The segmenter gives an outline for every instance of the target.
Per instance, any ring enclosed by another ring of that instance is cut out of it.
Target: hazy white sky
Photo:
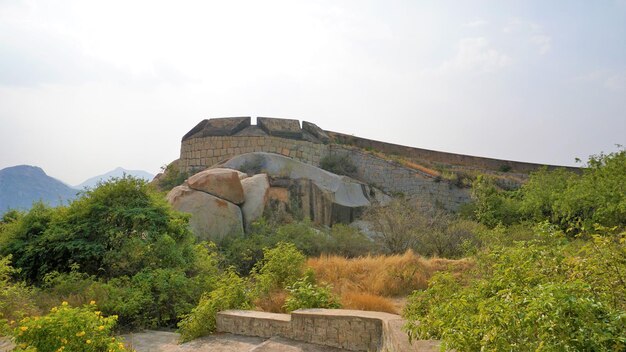
[[[534,162],[571,165],[576,157],[615,150],[615,144],[626,144],[626,0],[562,1],[531,0],[517,1],[272,1],[22,1],[0,0],[0,168],[20,164],[39,165],[49,174],[73,185],[119,166],[153,172],[178,157],[181,137],[203,118],[227,116],[270,116],[309,120],[326,129],[389,142],[443,151]]]

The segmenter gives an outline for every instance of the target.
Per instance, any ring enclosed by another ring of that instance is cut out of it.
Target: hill
[[[121,177],[125,174],[148,181],[151,181],[154,177],[154,175],[142,170],[129,170],[119,167],[115,169],[104,174],[93,177],[74,187],[81,190],[85,188],[85,187],[92,188],[100,181],[105,181],[111,178],[117,178]]]
[[[40,167],[25,165],[19,165],[0,170],[0,215],[9,209],[29,209],[33,202],[40,200],[52,206],[63,204],[75,198],[77,191],[58,180],[49,176]]]

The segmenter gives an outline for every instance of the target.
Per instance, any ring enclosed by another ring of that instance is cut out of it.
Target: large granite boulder
[[[268,200],[268,195],[270,186],[267,174],[258,174],[251,177],[246,178],[241,181],[243,187],[244,197],[244,202],[241,207],[243,215],[245,227],[247,230],[249,228],[250,224],[262,217],[265,209],[265,206]]]
[[[202,171],[192,176],[186,181],[189,188],[208,193],[215,196],[236,204],[242,204],[244,201],[244,194],[241,179],[242,179],[248,176],[246,174],[236,170],[221,168],[215,168]]]
[[[194,234],[201,240],[207,240],[217,242],[221,241],[227,236],[243,234],[243,221],[241,209],[236,205],[225,200],[204,192],[192,189],[185,185],[174,187],[167,195],[167,199],[174,209],[182,212],[191,213],[189,224]]]
[[[370,188],[366,185],[347,177],[334,174],[314,166],[277,154],[258,152],[239,155],[218,165],[219,168],[241,169],[251,165],[256,165],[259,173],[266,173],[270,178],[270,184],[272,188],[276,187],[288,190],[289,202],[288,206],[292,208],[296,203],[303,215],[308,217],[315,222],[326,225],[331,225],[338,222],[345,223],[351,223],[359,214],[363,208],[371,205],[370,196]]]

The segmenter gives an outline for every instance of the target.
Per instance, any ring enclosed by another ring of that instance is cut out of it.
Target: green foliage
[[[494,181],[484,176],[477,179],[473,186],[472,192],[475,202],[473,208],[474,217],[479,221],[491,227],[501,224],[508,225],[525,221],[540,222],[547,220],[560,226],[568,235],[573,236],[592,232],[596,224],[609,228],[622,229],[626,227],[626,150],[622,149],[617,152],[590,156],[587,167],[580,173],[575,173],[562,169],[548,170],[544,168],[531,174],[529,180],[519,190],[506,192],[496,186]]]
[[[0,257],[0,336],[9,334],[9,327],[14,324],[14,321],[19,320],[30,314],[37,313],[37,309],[34,304],[33,300],[35,293],[33,289],[21,283],[16,283],[11,280],[11,276],[15,274],[16,270],[10,266],[10,256],[4,258]]]
[[[164,191],[168,191],[177,186],[182,184],[190,175],[189,173],[181,171],[178,166],[178,160],[167,165],[162,167],[162,175],[158,178],[157,185],[159,189]]]
[[[353,232],[349,229],[338,228],[329,232],[327,230],[314,228],[310,221],[306,220],[278,226],[272,226],[267,220],[262,219],[251,226],[250,233],[243,236],[227,238],[219,247],[224,257],[227,266],[234,266],[240,274],[247,275],[252,269],[256,263],[263,259],[263,248],[275,247],[280,242],[286,242],[293,243],[299,251],[308,256],[317,256],[323,253],[351,252],[355,254],[363,249],[359,254],[365,254],[369,249],[370,241],[362,235]],[[363,242],[357,242],[362,238]]]
[[[268,249],[264,249],[264,256],[263,260],[258,262],[253,269],[252,275],[256,281],[257,289],[260,294],[266,294],[275,289],[281,289],[292,284],[301,277],[304,271],[304,266],[306,258],[296,247],[293,243],[279,242],[274,248]]]
[[[230,309],[251,309],[251,300],[250,293],[247,282],[236,274],[233,270],[228,270],[216,284],[216,288],[212,291],[203,295],[198,305],[188,315],[184,316],[178,325],[182,343],[214,332],[216,327],[216,314],[220,311]]]
[[[479,175],[473,183],[471,193],[474,202],[473,206],[474,216],[476,220],[490,227],[494,227],[499,224],[507,225],[511,225],[519,220],[519,204],[516,191],[508,192],[503,191],[497,187],[495,179],[484,175]]]
[[[49,314],[40,317],[24,318],[14,332],[15,341],[18,347],[15,351],[38,351],[43,352],[64,351],[91,352],[118,351],[126,351],[123,343],[112,337],[112,331],[116,323],[116,316],[104,317],[96,309],[95,303],[81,307],[71,308],[66,301],[59,307],[53,307]]]
[[[334,224],[330,230],[329,238],[325,247],[322,251],[325,254],[335,254],[351,258],[366,255],[377,250],[375,243],[357,229],[353,227],[342,224]]]
[[[375,240],[385,252],[395,254],[405,253],[409,249],[426,256],[458,257],[464,254],[465,250],[464,246],[477,242],[478,235],[484,229],[480,225],[471,221],[459,219],[443,210],[435,208],[420,206],[405,199],[395,199],[386,206],[371,207],[366,210],[365,217],[372,225],[372,229],[377,233]]]
[[[320,168],[328,171],[338,175],[344,175],[352,177],[356,175],[357,171],[356,167],[347,154],[342,156],[335,154],[330,154],[320,159]]]
[[[195,244],[195,239],[187,227],[188,216],[173,212],[162,196],[151,189],[144,181],[129,176],[100,183],[97,188],[85,192],[67,207],[51,208],[38,203],[27,213],[8,213],[0,224],[0,253],[14,255],[16,270],[13,274],[42,288],[37,295],[38,305],[47,309],[52,305],[51,301],[67,300],[76,306],[96,299],[105,313],[119,315],[119,323],[123,328],[175,326],[179,316],[188,313],[197,303],[203,293],[212,290],[219,274],[216,245],[204,243]]]
[[[299,309],[310,308],[320,308],[337,309],[342,307],[338,299],[332,292],[332,287],[328,285],[319,285],[315,284],[314,279],[309,275],[298,280],[291,285],[287,286],[286,288],[289,294],[285,302],[284,309],[289,312]]]
[[[557,238],[541,241],[521,242],[509,247],[496,246],[478,256],[477,270],[467,284],[447,273],[438,274],[432,279],[426,292],[416,291],[410,298],[404,313],[408,321],[406,328],[411,337],[423,339],[432,338],[442,339],[444,348],[468,351],[497,351],[501,350],[518,351],[536,350],[557,351],[596,351],[623,350],[626,346],[626,308],[623,298],[626,286],[618,283],[625,279],[621,273],[626,272],[626,257],[624,253],[624,241],[595,243],[601,248],[595,252],[577,250],[575,246]],[[610,262],[617,268],[609,274],[600,263],[609,264],[603,256],[607,251],[620,255]],[[591,271],[588,264],[600,265]],[[606,280],[614,284],[606,286]],[[598,284],[604,287],[598,291]]]
[[[194,238],[187,228],[186,217],[173,212],[160,195],[151,190],[144,181],[131,177],[126,177],[101,183],[97,188],[87,191],[67,207],[50,208],[37,203],[26,215],[4,230],[0,236],[7,246],[0,249],[3,254],[13,254],[16,267],[21,269],[20,276],[30,282],[40,282],[48,272],[68,272],[72,264],[78,264],[83,272],[101,277],[114,277],[135,274],[147,268],[184,267],[189,265]]]

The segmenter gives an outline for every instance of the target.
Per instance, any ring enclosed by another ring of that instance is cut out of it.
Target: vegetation
[[[5,279],[9,275],[25,282],[8,284],[8,279],[3,280],[9,296],[5,304],[12,312],[11,321],[23,315],[46,311],[59,301],[68,301],[71,306],[80,306],[92,300],[98,301],[104,315],[118,315],[121,328],[175,326],[179,316],[190,311],[197,303],[203,292],[212,290],[219,276],[217,256],[214,246],[195,243],[195,239],[187,227],[187,216],[173,212],[159,193],[152,190],[144,181],[129,176],[100,183],[97,188],[83,192],[79,198],[66,207],[51,208],[37,203],[28,213],[9,213],[3,217],[0,229],[0,254],[5,256],[2,265]],[[8,258],[13,258],[13,268],[8,266]]]
[[[185,315],[178,325],[181,336],[181,342],[188,341],[198,337],[203,336],[215,331],[216,325],[216,314],[220,311],[230,309],[248,309],[252,308],[251,299],[246,281],[240,277],[233,271],[228,271],[219,281],[213,291],[204,294],[200,300],[199,304],[189,314]]]
[[[14,334],[17,347],[14,351],[39,351],[43,352],[68,351],[93,352],[112,351],[126,351],[123,342],[112,336],[112,330],[116,323],[116,316],[104,317],[97,309],[93,300],[89,305],[73,308],[69,306],[67,302],[63,302],[60,307],[53,307],[48,314],[41,317],[26,318],[22,319],[16,328]]]
[[[356,167],[350,158],[346,155],[341,156],[336,154],[330,154],[320,159],[320,167],[323,169],[338,175],[343,175],[353,177],[357,171]]]
[[[473,188],[474,202],[469,215],[493,229],[482,234],[468,253],[475,253],[476,267],[464,275],[454,276],[447,273],[435,274],[426,291],[415,291],[410,298],[404,313],[408,321],[406,328],[412,338],[433,338],[442,340],[442,348],[469,351],[498,350],[521,351],[534,350],[557,351],[624,351],[626,347],[626,205],[626,152],[622,150],[615,153],[592,156],[582,174],[560,170],[541,170],[532,174],[528,182],[517,191],[503,191],[490,178],[478,177]]]
[[[163,191],[168,191],[177,186],[180,185],[191,175],[188,173],[180,170],[178,166],[178,160],[171,163],[162,167],[161,168],[162,174],[157,180],[156,184],[159,189]]]
[[[334,309],[341,308],[341,304],[336,296],[332,292],[332,287],[328,285],[316,285],[312,276],[308,276],[298,280],[286,288],[289,293],[284,305],[285,310],[289,312],[299,309],[308,308],[321,308]]]
[[[84,192],[68,206],[52,208],[36,203],[29,212],[9,211],[0,220],[0,334],[13,336],[21,351],[71,350],[80,351],[124,350],[110,335],[126,329],[178,326],[184,341],[215,331],[216,313],[223,309],[253,308],[276,313],[315,307],[360,309],[398,312],[409,294],[404,313],[410,338],[442,339],[443,348],[465,351],[492,350],[607,351],[626,350],[626,151],[592,156],[582,173],[546,169],[535,172],[521,188],[513,189],[488,176],[476,176],[472,186],[473,203],[457,215],[398,198],[386,206],[369,208],[363,216],[372,225],[367,237],[351,226],[340,225],[319,229],[306,219],[285,224],[262,220],[252,225],[247,235],[229,238],[219,244],[198,242],[188,229],[188,216],[173,211],[158,192],[131,176],[108,181]]]

